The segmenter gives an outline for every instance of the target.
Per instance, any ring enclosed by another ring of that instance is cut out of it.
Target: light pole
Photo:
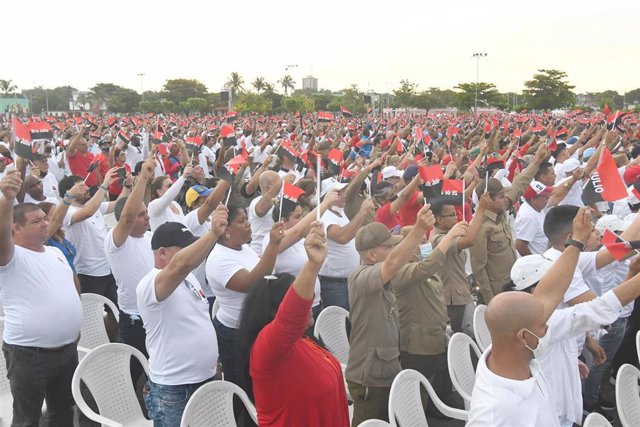
[[[137,76],[140,77],[140,82],[141,92],[142,102],[144,102],[144,96],[143,85],[143,81],[145,74],[146,73],[138,73]]]
[[[477,113],[478,93],[479,71],[479,61],[481,57],[486,57],[488,53],[473,53],[473,57],[476,58],[477,65],[476,70],[476,77],[475,94],[474,109],[474,113],[477,119]]]

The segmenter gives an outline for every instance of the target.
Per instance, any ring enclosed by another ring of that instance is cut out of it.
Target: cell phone
[[[117,177],[122,179],[126,178],[126,170],[123,166],[116,171],[116,175]]]

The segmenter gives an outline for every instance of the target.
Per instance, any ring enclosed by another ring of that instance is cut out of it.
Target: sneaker
[[[610,412],[604,409],[597,404],[593,404],[589,405],[587,404],[583,404],[583,417],[586,418],[590,413],[595,412],[600,414],[604,416],[609,422],[613,422],[615,418]]]
[[[613,402],[604,398],[600,397],[599,396],[598,404],[601,408],[607,411],[612,411],[616,409],[616,405],[615,402]]]

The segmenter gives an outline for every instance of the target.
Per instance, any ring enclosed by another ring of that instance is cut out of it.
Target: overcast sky
[[[355,83],[363,90],[392,91],[403,77],[425,89],[430,87],[451,88],[459,83],[476,81],[476,63],[473,52],[486,52],[489,56],[480,60],[480,81],[492,82],[502,91],[520,91],[538,68],[556,68],[566,72],[577,93],[613,89],[622,92],[640,87],[640,1],[625,0],[607,2],[588,0],[451,0],[447,1],[405,0],[382,1],[326,0],[311,2],[287,0],[253,1],[210,1],[182,0],[170,2],[139,0],[48,1],[0,0],[2,47],[0,79],[11,79],[20,89],[71,85],[84,91],[98,82],[110,82],[140,91],[142,72],[144,90],[160,90],[167,78],[195,78],[204,83],[211,92],[221,89],[232,71],[238,71],[247,83],[262,75],[272,84],[288,72],[300,88],[302,76],[313,73],[321,88],[337,90]],[[287,64],[298,66],[286,72]]]

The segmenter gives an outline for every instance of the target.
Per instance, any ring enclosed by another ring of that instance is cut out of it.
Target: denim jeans
[[[221,363],[225,381],[233,382],[234,384],[242,386],[239,370],[239,366],[237,364],[238,357],[237,352],[237,329],[231,328],[224,325],[215,317],[213,321],[214,328],[216,332],[218,343],[219,358]]]
[[[50,350],[33,347],[25,347],[4,343],[2,348],[5,358],[13,401],[13,419],[12,426],[27,427],[39,427],[43,401],[46,400],[48,417],[48,426],[56,426],[65,427],[73,425],[73,409],[74,401],[71,391],[71,381],[78,363],[77,346],[73,343],[56,350]]]
[[[348,282],[347,278],[340,278],[324,276],[318,276],[321,284],[321,299],[323,308],[330,306],[339,306],[349,311],[349,303]]]
[[[146,336],[142,320],[138,315],[130,315],[120,310],[118,326],[121,342],[131,346],[139,350],[148,358],[148,353],[146,349]],[[131,373],[134,387],[136,387],[138,379],[143,374],[143,369],[139,361],[132,357],[131,360]]]
[[[154,427],[179,427],[181,422],[182,415],[189,399],[199,387],[208,382],[208,380],[198,384],[174,385],[164,385],[156,384],[148,380],[144,395],[144,400],[149,416],[153,422]]]
[[[600,345],[606,353],[606,361],[600,365],[596,365],[588,364],[590,372],[584,383],[584,404],[591,405],[597,403],[599,398],[599,393],[601,381],[604,374],[610,366],[621,344],[625,334],[627,318],[619,318],[612,323],[609,332],[601,337],[599,340]]]

